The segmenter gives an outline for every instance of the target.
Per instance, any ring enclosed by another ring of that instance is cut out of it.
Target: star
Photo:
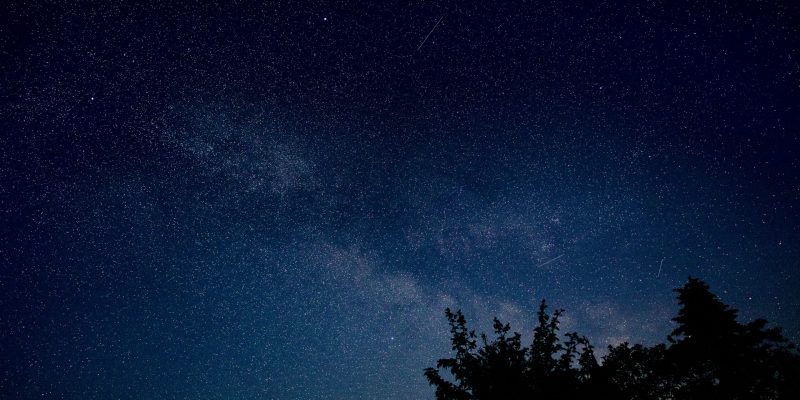
[[[555,2],[550,7],[492,6],[469,4],[443,8],[419,1],[394,7],[385,2],[330,2],[316,9],[290,2],[249,3],[234,7],[161,7],[167,18],[132,7],[52,6],[16,7],[7,19],[17,39],[3,49],[9,95],[0,96],[4,113],[0,164],[1,230],[0,313],[14,365],[0,380],[3,391],[28,399],[37,390],[67,392],[74,398],[111,397],[250,398],[435,398],[421,371],[450,348],[444,308],[462,309],[477,330],[490,329],[495,316],[520,331],[531,332],[541,298],[567,315],[570,329],[588,336],[599,350],[613,338],[630,338],[631,343],[657,343],[671,330],[672,288],[689,275],[705,279],[750,314],[773,320],[794,339],[800,337],[797,261],[797,163],[800,140],[796,106],[795,21],[769,6],[754,20],[735,2],[703,2],[702,14],[646,1],[632,11],[600,1],[590,16]],[[725,52],[737,50],[727,30],[749,40],[733,64]],[[311,371],[329,370],[333,388]]]

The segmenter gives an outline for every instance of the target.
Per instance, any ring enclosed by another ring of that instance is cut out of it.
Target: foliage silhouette
[[[797,368],[797,355],[778,327],[766,329],[767,320],[759,319],[744,325],[737,322],[737,311],[724,304],[709,291],[708,285],[697,279],[690,277],[685,286],[676,290],[681,308],[677,317],[672,320],[680,324],[667,339],[671,342],[667,360],[674,366],[675,388],[675,398],[682,399],[718,398],[739,399],[767,399],[780,398],[789,393],[797,393],[791,382],[791,367]]]
[[[680,310],[673,320],[678,325],[667,338],[668,343],[650,347],[626,343],[609,347],[602,364],[598,363],[588,339],[573,332],[559,336],[559,325],[563,310],[548,313],[546,301],[541,302],[530,348],[522,346],[520,334],[498,320],[494,319],[494,340],[468,329],[464,315],[459,311],[445,310],[450,327],[453,358],[440,359],[435,368],[427,368],[424,373],[430,384],[434,386],[437,400],[519,399],[573,399],[596,398],[631,399],[800,399],[797,379],[800,375],[800,360],[794,346],[782,334],[779,328],[766,328],[767,321],[761,318],[744,325],[737,321],[737,311],[722,303],[703,281],[690,277],[683,287],[676,289]],[[441,369],[454,380],[450,381],[440,374]]]
[[[547,311],[547,304],[542,300],[538,313],[538,324],[534,331],[533,344],[528,348],[522,346],[520,333],[510,334],[510,326],[494,319],[495,340],[490,341],[484,333],[480,337],[481,345],[479,349],[476,333],[466,328],[466,320],[460,311],[453,313],[449,308],[445,311],[451,330],[452,337],[451,342],[455,357],[438,360],[437,368],[429,368],[424,371],[429,382],[436,387],[436,399],[527,399],[539,397],[552,398],[556,396],[563,398],[575,398],[598,365],[588,339],[575,333],[567,333],[565,342],[558,339],[559,319],[563,311],[557,309],[551,316]],[[440,375],[439,369],[444,369],[452,375],[456,382],[449,382]]]

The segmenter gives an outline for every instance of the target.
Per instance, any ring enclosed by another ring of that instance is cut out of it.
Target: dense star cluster
[[[800,6],[793,1],[503,2],[286,1],[173,3],[9,1],[0,10],[0,398],[407,399],[434,398],[422,371],[451,350],[445,308],[461,309],[478,330],[489,330],[494,316],[531,336],[540,299],[565,310],[561,329],[586,334],[601,356],[607,344],[663,342],[677,308],[672,291],[690,275],[700,277],[747,321],[764,316],[797,343],[800,332]]]

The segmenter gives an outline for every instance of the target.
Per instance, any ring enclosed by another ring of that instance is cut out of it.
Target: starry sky
[[[450,353],[444,308],[463,309],[473,328],[487,331],[495,315],[529,337],[539,299],[566,310],[561,329],[586,334],[599,349],[626,341],[649,344],[665,341],[678,306],[671,291],[692,275],[702,279],[746,321],[761,316],[783,327],[793,341],[800,338],[800,5],[792,1],[655,1],[647,2],[282,1],[202,3],[66,2],[2,2],[0,23],[0,392],[5,398],[100,399],[403,399],[434,398],[421,370]]]

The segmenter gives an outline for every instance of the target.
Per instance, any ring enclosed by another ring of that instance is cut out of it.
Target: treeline
[[[520,333],[512,332],[509,325],[494,319],[494,336],[491,340],[486,334],[477,335],[467,328],[463,313],[447,309],[445,313],[451,327],[453,357],[438,360],[436,368],[425,369],[426,379],[435,387],[437,400],[518,399],[739,399],[800,399],[800,358],[795,347],[782,334],[779,328],[767,328],[767,321],[761,318],[746,324],[737,322],[737,311],[722,303],[704,282],[690,277],[684,286],[676,290],[680,306],[679,314],[673,320],[678,324],[665,343],[652,346],[623,344],[609,347],[600,364],[588,339],[576,333],[559,334],[559,319],[564,310],[557,310],[550,314],[543,300],[538,311],[538,323],[533,333],[533,341],[528,348],[522,345]]]

